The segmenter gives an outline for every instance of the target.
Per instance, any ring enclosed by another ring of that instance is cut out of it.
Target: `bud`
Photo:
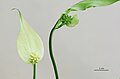
[[[72,27],[76,26],[79,22],[78,16],[76,15],[74,15],[71,19],[70,23],[66,24],[68,27]]]

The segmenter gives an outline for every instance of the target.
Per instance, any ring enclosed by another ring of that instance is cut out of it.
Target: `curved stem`
[[[49,50],[50,56],[54,70],[54,71],[56,78],[56,79],[60,79],[59,78],[57,67],[54,57],[52,47],[52,40],[53,34],[55,30],[55,28],[54,26],[50,33],[49,40]]]
[[[62,15],[58,20],[52,29],[50,33],[49,40],[49,52],[52,63],[54,70],[54,72],[56,79],[59,79],[59,76],[57,68],[57,64],[56,64],[53,52],[53,44],[52,46],[53,42],[52,44],[53,40],[53,37],[54,31],[59,27],[57,26],[62,27],[64,25],[62,24],[61,23],[61,18],[63,17],[63,13]]]
[[[33,64],[33,79],[36,79],[36,64]]]

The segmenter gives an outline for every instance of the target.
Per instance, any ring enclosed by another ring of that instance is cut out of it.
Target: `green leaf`
[[[86,10],[88,8],[102,6],[106,6],[114,3],[118,1],[120,1],[120,0],[84,0],[72,6],[71,9],[76,10]]]
[[[20,56],[24,62],[30,64],[30,63],[33,64],[38,63],[42,58],[44,54],[44,50],[43,43],[41,39],[38,34],[34,31],[26,21],[21,13],[18,9],[15,10],[18,10],[20,18],[20,25],[21,23],[20,31],[17,38],[17,49]]]

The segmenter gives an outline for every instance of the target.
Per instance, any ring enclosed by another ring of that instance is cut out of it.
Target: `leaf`
[[[31,64],[29,63],[33,64],[38,63],[42,58],[44,54],[44,50],[43,43],[40,37],[39,36],[30,26],[25,20],[23,16],[19,10],[17,9],[15,10],[18,10],[20,18],[20,25],[21,23],[20,31],[17,38],[17,49],[20,56],[25,63],[28,63]]]
[[[93,7],[106,6],[112,4],[118,1],[120,1],[120,0],[85,0],[81,1],[78,3],[72,6],[71,9],[78,10],[87,10],[85,9]]]

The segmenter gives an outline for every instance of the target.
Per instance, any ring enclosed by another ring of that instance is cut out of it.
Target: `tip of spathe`
[[[10,10],[15,10],[19,11],[19,9],[17,8],[13,8]]]

